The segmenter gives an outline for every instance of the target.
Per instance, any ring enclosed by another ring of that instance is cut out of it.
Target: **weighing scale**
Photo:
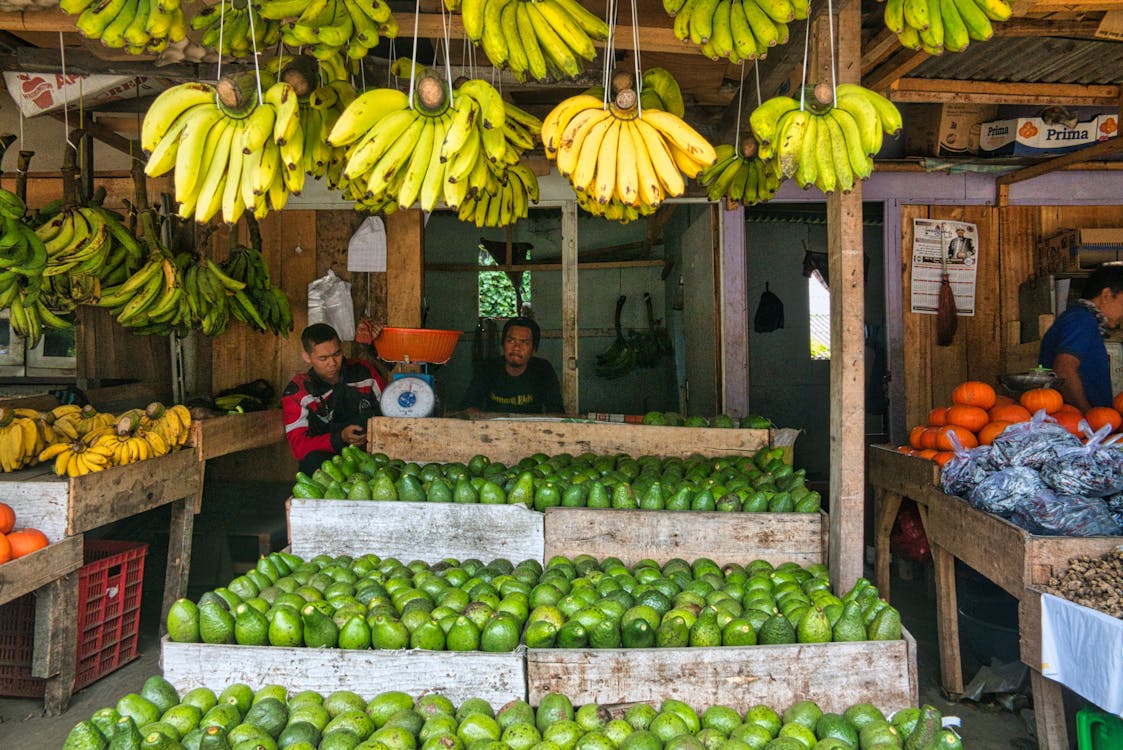
[[[437,410],[438,402],[430,366],[444,364],[450,359],[461,332],[432,329],[417,329],[385,328],[374,342],[380,357],[385,360],[397,362],[390,375],[390,381],[383,390],[380,400],[380,408],[383,416],[418,418],[433,416]]]

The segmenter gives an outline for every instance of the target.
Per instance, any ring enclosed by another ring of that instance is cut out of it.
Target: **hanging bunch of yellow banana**
[[[141,426],[150,433],[154,433],[160,437],[169,450],[183,446],[190,432],[191,418],[189,410],[183,405],[166,406],[159,402],[152,402],[145,408],[144,417],[141,421]]]
[[[76,22],[77,30],[88,39],[100,40],[106,47],[123,49],[130,54],[161,54],[170,43],[185,40],[187,33],[187,23],[179,0],[60,0],[59,7],[66,13],[79,16]]]
[[[730,210],[743,205],[751,205],[772,200],[780,184],[779,177],[770,165],[758,157],[755,139],[747,138],[740,147],[729,144],[723,144],[716,147],[717,159],[714,164],[704,169],[698,181],[707,188],[707,197],[713,202],[725,200],[726,209]]]
[[[666,198],[681,195],[685,189],[684,175],[693,179],[716,160],[716,152],[709,142],[680,118],[667,111],[641,108],[628,74],[618,74],[612,78],[617,96],[606,104],[602,97],[581,94],[562,101],[544,119],[541,134],[547,157],[554,160],[560,174],[568,179],[577,195],[578,205],[590,212],[613,220],[630,221],[654,211]]]
[[[478,227],[502,227],[507,226],[528,215],[529,204],[539,202],[539,188],[536,176],[529,168],[521,163],[513,165],[504,165],[502,175],[497,177],[498,189],[494,194],[486,190],[467,197],[458,209],[458,218],[462,221],[474,223]]]
[[[907,48],[921,50],[936,56],[944,51],[959,52],[965,49],[972,40],[985,41],[993,36],[993,22],[1003,22],[1010,18],[1012,10],[1007,0],[885,0],[884,18],[887,28],[896,34],[901,44]]]
[[[38,426],[37,413],[32,410],[5,408],[0,408],[0,470],[7,472],[15,471],[27,466],[37,463],[41,446],[45,445]]]
[[[444,0],[449,11],[460,10],[466,37],[481,47],[495,68],[508,68],[519,81],[573,78],[582,73],[583,61],[592,61],[597,53],[593,42],[608,39],[609,28],[603,19],[589,11],[576,0]]]
[[[900,112],[889,100],[877,93],[854,84],[838,85],[833,96],[829,86],[820,83],[806,98],[809,105],[802,108],[799,102],[789,97],[775,97],[766,101],[750,114],[750,125],[759,145],[760,157],[770,161],[777,176],[793,180],[804,189],[816,185],[824,194],[837,190],[848,192],[858,180],[866,179],[873,171],[873,156],[880,150],[884,133],[895,135],[902,125]]]
[[[215,4],[203,6],[191,16],[190,25],[193,30],[202,32],[198,37],[200,45],[208,50],[212,50],[226,57],[242,58],[252,56],[255,50],[259,51],[276,45],[281,37],[281,22],[266,17],[247,0],[228,2],[223,0]]]
[[[262,17],[281,22],[281,41],[293,48],[306,47],[313,56],[320,59],[343,53],[352,59],[360,60],[384,38],[393,39],[398,35],[398,25],[386,0],[263,0],[258,6]]]
[[[207,222],[221,210],[224,222],[235,223],[247,208],[259,219],[271,210],[283,209],[290,193],[299,193],[303,187],[305,139],[301,124],[298,99],[291,85],[282,81],[267,88],[259,105],[255,91],[242,85],[251,79],[245,77],[235,81],[220,81],[218,86],[190,81],[161,92],[146,113],[141,132],[141,146],[149,156],[145,171],[150,176],[158,176],[174,170],[174,190],[181,218]]]

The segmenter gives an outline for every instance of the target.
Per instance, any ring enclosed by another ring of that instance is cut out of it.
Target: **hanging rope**
[[[607,109],[611,87],[611,71],[615,53],[616,20],[618,11],[618,0],[609,0],[606,4],[606,24],[609,30],[604,49],[604,59],[602,69],[602,85],[603,91],[602,106]]]
[[[809,50],[809,34],[812,15],[809,9],[808,17],[805,22],[805,44],[801,77],[799,108],[801,112],[805,109],[805,92],[807,77]]]
[[[261,83],[261,78],[258,60],[257,40],[255,30],[253,7],[253,2],[247,2],[247,8],[249,20],[250,34],[253,56],[256,86],[259,106],[263,105],[263,97]]]
[[[641,61],[640,42],[638,28],[638,23],[637,0],[631,0],[631,12],[632,30],[634,66],[634,83],[637,101],[637,110],[638,116],[642,116],[642,104],[640,98],[642,91]]]
[[[223,58],[224,15],[226,0],[220,0],[219,36],[217,48],[218,58],[216,69],[216,81],[221,79],[221,74]]]
[[[741,131],[741,124],[743,97],[744,75],[744,60],[742,60],[741,65],[740,83],[738,93],[738,104],[736,118],[736,124],[735,137],[739,142]],[[759,97],[759,83],[758,85],[758,99]],[[739,143],[735,144],[739,150]],[[754,64],[754,70],[757,68]]]
[[[413,30],[413,43],[411,57],[410,77],[408,95],[408,103],[410,109],[414,109],[415,76],[418,40],[420,5],[420,0],[416,0],[415,5],[415,12]]]
[[[60,87],[63,99],[63,108],[64,140],[77,154],[78,150],[77,145],[70,140],[69,111],[69,105],[68,96],[64,85]],[[61,74],[64,82],[68,77],[67,73],[65,49],[63,41],[63,34],[59,31],[59,45]],[[21,123],[21,133],[22,131],[22,121]]]
[[[829,39],[830,61],[831,87],[832,97],[832,106],[837,106],[837,95],[836,68],[837,64],[835,46],[835,39],[833,18],[832,0],[828,0],[828,27]]]

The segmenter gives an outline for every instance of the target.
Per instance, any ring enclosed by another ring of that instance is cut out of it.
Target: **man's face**
[[[340,340],[336,338],[316,345],[310,351],[302,352],[303,360],[310,365],[315,373],[327,383],[335,383],[339,380],[343,357]]]
[[[1107,322],[1108,326],[1114,328],[1119,327],[1120,321],[1123,320],[1123,292],[1112,292],[1110,288],[1105,288],[1102,293],[1097,305],[1100,311],[1104,316]]]
[[[518,368],[525,367],[533,353],[533,336],[530,328],[522,326],[512,326],[508,331],[503,342],[503,351],[506,364],[511,367]]]

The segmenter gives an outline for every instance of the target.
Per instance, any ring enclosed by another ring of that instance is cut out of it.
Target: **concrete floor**
[[[905,625],[917,640],[921,702],[934,705],[946,714],[961,717],[964,746],[970,750],[1030,750],[1037,745],[1031,736],[1033,720],[1029,709],[1016,714],[991,703],[964,702],[952,705],[942,699],[938,685],[939,672],[936,643],[934,595],[923,568],[915,568],[916,574],[911,582],[895,578],[893,584],[893,602],[902,612]],[[70,728],[79,721],[89,717],[96,709],[112,704],[124,694],[138,690],[146,678],[159,670],[159,644],[155,636],[156,622],[144,621],[142,630],[140,658],[76,694],[67,712],[60,717],[43,717],[40,701],[0,698],[0,750],[21,749],[45,750],[60,748]],[[974,675],[977,665],[967,661],[964,674],[967,679]]]

